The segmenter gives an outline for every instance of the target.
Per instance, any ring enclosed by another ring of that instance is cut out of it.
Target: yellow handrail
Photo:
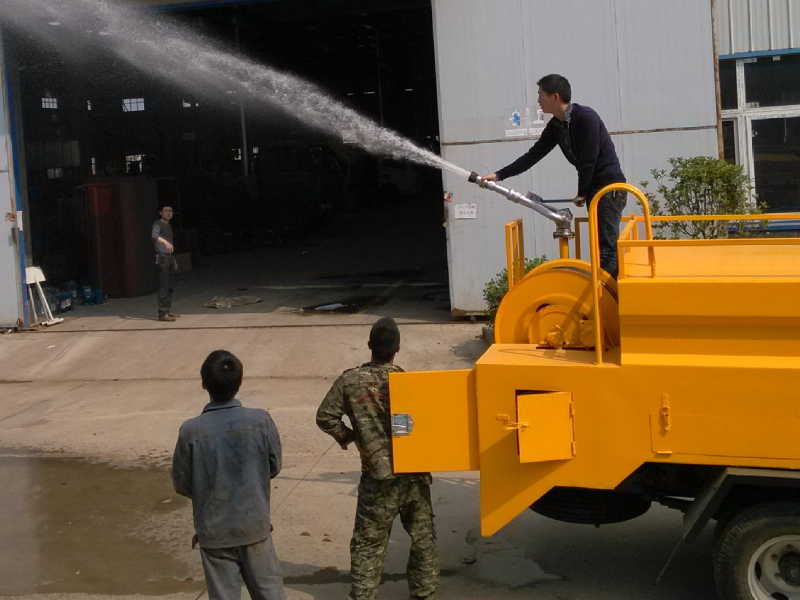
[[[592,277],[593,309],[593,316],[595,344],[595,361],[598,365],[603,364],[603,333],[600,312],[600,279],[599,274],[600,266],[599,239],[597,219],[598,204],[605,195],[616,190],[622,190],[634,195],[639,201],[642,206],[646,234],[648,241],[653,239],[651,216],[649,203],[643,192],[635,186],[625,183],[613,183],[600,189],[591,200],[589,206],[589,225]],[[655,261],[654,250],[650,247],[649,254],[652,273],[655,274]]]

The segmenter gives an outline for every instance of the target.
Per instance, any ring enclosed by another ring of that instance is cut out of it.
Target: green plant
[[[493,324],[496,316],[497,310],[503,298],[508,290],[508,284],[507,269],[505,267],[486,283],[483,289],[483,296],[489,308],[488,314],[490,322]],[[526,273],[548,260],[543,256],[536,258],[525,258],[525,273]]]
[[[761,212],[761,207],[750,199],[754,196],[750,180],[741,167],[721,159],[703,156],[689,158],[679,157],[669,159],[671,169],[652,169],[651,174],[657,184],[656,193],[645,192],[651,203],[653,215],[753,214]],[[715,238],[728,237],[730,221],[675,221],[653,224],[661,237]],[[639,184],[646,190],[648,182],[644,181]]]

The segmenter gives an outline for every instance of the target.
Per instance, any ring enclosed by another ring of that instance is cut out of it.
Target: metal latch
[[[496,414],[496,420],[500,422],[504,425],[505,430],[510,431],[521,431],[528,428],[529,424],[526,422],[515,422],[509,415],[505,414]]]
[[[404,436],[409,435],[412,433],[414,426],[414,421],[410,414],[399,413],[401,414],[392,414],[391,418],[392,436]]]

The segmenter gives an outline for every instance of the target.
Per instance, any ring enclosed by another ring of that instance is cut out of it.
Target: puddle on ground
[[[162,594],[203,589],[203,580],[192,579],[191,567],[174,557],[167,540],[172,535],[177,543],[180,526],[173,530],[170,524],[186,519],[185,512],[171,514],[189,503],[173,492],[168,471],[118,469],[105,465],[58,457],[20,457],[0,454],[0,539],[4,542],[0,548],[0,595],[37,593]]]

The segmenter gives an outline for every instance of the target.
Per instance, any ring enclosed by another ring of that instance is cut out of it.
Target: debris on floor
[[[241,306],[260,303],[263,298],[256,296],[245,295],[241,296],[233,296],[229,297],[225,296],[215,296],[203,305],[205,308],[224,309],[228,309],[237,306]]]
[[[355,296],[331,302],[326,302],[319,304],[305,307],[301,310],[306,313],[320,312],[327,313],[355,313],[360,311],[369,306],[379,306],[384,304],[389,300],[389,296],[373,295],[371,296]]]

